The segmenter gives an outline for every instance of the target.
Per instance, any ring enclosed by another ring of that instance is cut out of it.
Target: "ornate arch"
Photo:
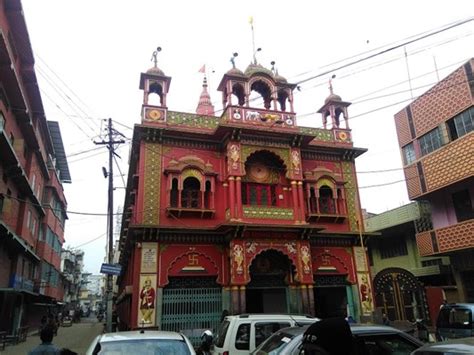
[[[422,291],[423,287],[416,277],[409,271],[405,269],[396,267],[387,268],[379,272],[375,277],[373,283],[375,292],[386,292],[391,290],[389,288],[394,278],[402,285],[404,290],[409,291]]]
[[[288,175],[288,167],[290,167],[290,153],[288,149],[268,147],[263,148],[259,147],[251,146],[243,146],[241,150],[241,158],[242,164],[246,165],[245,164],[248,158],[252,155],[261,151],[265,151],[274,155],[279,160],[286,171],[286,175]]]
[[[200,181],[201,186],[203,182],[203,176],[202,172],[196,169],[191,167],[188,167],[184,169],[181,174],[182,181],[183,183],[185,179],[189,177],[193,177]]]
[[[322,187],[324,186],[328,186],[334,193],[336,190],[336,182],[333,177],[326,175],[325,176],[321,176],[317,181],[316,183],[316,187],[318,190]]]
[[[191,255],[197,255],[208,261],[204,266],[201,266],[202,270],[194,265],[189,265],[188,270],[180,269],[181,272],[185,271],[189,271],[194,276],[197,274],[202,273],[203,276],[217,276],[216,282],[222,285],[222,275],[220,271],[219,266],[215,260],[208,255],[203,252],[195,250],[190,250],[176,256],[170,263],[165,273],[164,278],[164,285],[167,285],[169,282],[169,274],[178,274],[179,263],[182,259]],[[213,272],[209,272],[205,267],[212,267]],[[184,272],[182,276],[185,276]]]
[[[297,266],[296,253],[294,257],[288,254],[280,247],[274,245],[272,246],[262,247],[257,253],[251,254],[247,261],[248,266],[246,270],[248,283],[252,281],[250,271],[250,269],[259,256],[262,256],[262,254],[272,251],[283,257],[288,260],[293,278],[297,276],[298,270]],[[249,247],[246,247],[246,253],[248,254]]]

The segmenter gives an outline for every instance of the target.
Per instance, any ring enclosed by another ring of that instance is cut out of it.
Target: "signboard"
[[[157,243],[142,243],[141,258],[141,273],[157,273],[157,247],[158,247]]]
[[[100,272],[104,274],[116,275],[120,275],[121,273],[122,266],[119,264],[107,264],[103,263],[101,267],[101,268]]]

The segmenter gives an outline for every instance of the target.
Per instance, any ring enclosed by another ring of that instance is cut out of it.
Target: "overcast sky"
[[[59,121],[73,183],[64,185],[70,219],[66,223],[66,246],[79,247],[85,251],[85,270],[98,274],[105,255],[106,235],[106,216],[84,216],[81,212],[105,214],[107,209],[107,181],[102,174],[102,166],[108,167],[108,151],[93,144],[104,132],[104,119],[111,117],[117,129],[130,139],[133,125],[140,122],[140,112],[143,96],[138,87],[140,74],[152,66],[151,55],[158,45],[163,48],[158,58],[158,65],[172,80],[167,102],[170,110],[195,112],[202,84],[202,74],[197,73],[204,63],[209,72],[210,94],[217,110],[222,109],[220,92],[216,92],[216,85],[231,66],[229,60],[233,52],[239,52],[236,62],[238,68],[245,70],[252,57],[252,38],[248,18],[253,15],[256,46],[263,48],[256,59],[267,68],[274,60],[279,73],[293,83],[300,83],[301,91],[295,92],[295,109],[299,126],[322,127],[321,117],[316,113],[328,95],[328,78],[335,73],[334,91],[346,101],[354,102],[349,108],[350,124],[355,145],[369,150],[356,160],[362,207],[373,213],[381,213],[409,202],[405,185],[393,116],[410,102],[411,98],[424,92],[474,55],[473,21],[342,69],[334,69],[419,36],[472,16],[472,0],[430,1],[237,1],[203,1],[37,0],[22,0],[24,12],[36,61],[35,67],[48,120]],[[115,209],[124,202],[124,183],[115,165]],[[119,150],[121,173],[127,175],[129,144],[123,144]],[[330,73],[308,80],[325,72]]]

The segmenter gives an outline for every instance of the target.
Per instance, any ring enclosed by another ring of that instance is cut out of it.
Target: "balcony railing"
[[[474,247],[474,219],[469,220],[446,227],[445,227],[416,234],[417,245],[421,256],[427,256],[465,249]]]

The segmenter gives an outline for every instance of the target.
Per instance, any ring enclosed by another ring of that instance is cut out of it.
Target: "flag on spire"
[[[205,75],[206,70],[205,72],[206,69],[204,64],[200,69],[199,72],[200,73],[204,73]]]
[[[253,16],[250,16],[249,19],[249,24],[253,25]]]

